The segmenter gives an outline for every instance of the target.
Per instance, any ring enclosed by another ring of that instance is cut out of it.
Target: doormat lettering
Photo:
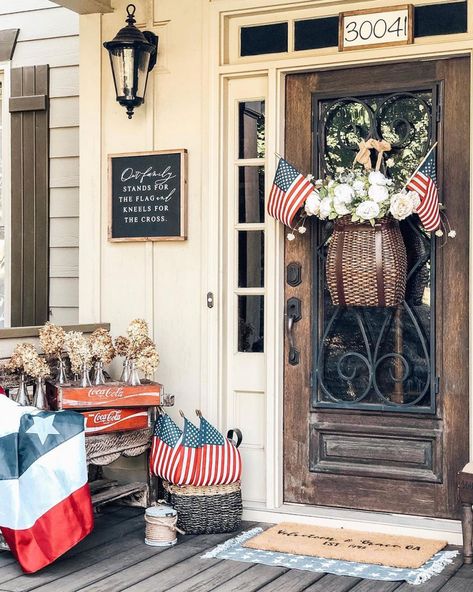
[[[384,534],[380,533],[370,533],[343,529],[329,528],[293,523],[282,523],[270,528],[258,536],[246,542],[244,546],[248,548],[284,553],[296,554],[348,561],[376,564],[390,567],[409,568],[414,569],[420,567],[437,552],[444,548],[447,543],[443,541]]]

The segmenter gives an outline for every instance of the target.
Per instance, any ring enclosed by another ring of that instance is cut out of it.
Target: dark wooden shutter
[[[49,110],[48,106],[49,82],[49,67],[45,65],[11,69],[11,91],[9,108],[11,115],[11,326],[39,325],[48,320],[49,277]]]

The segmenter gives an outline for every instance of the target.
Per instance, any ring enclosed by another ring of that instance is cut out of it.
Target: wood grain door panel
[[[285,339],[284,401],[284,499],[288,502],[451,518],[459,516],[456,488],[456,474],[468,460],[469,406],[468,362],[469,146],[469,90],[470,68],[468,57],[441,60],[384,65],[287,76],[286,84],[286,158],[305,174],[312,173],[313,152],[312,123],[312,94],[317,93],[382,93],[437,84],[442,94],[442,117],[437,129],[438,147],[438,181],[441,197],[447,206],[448,217],[458,236],[437,250],[435,266],[436,278],[436,372],[439,378],[435,414],[313,408],[312,403],[313,300],[312,247],[309,232],[285,244],[285,263],[297,262],[301,264],[303,281],[298,285],[285,284],[285,299],[295,297],[301,299],[302,317],[294,326],[294,340],[300,352],[299,365],[288,364],[289,346]]]

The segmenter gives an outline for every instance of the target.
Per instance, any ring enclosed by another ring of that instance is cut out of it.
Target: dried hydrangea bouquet
[[[44,380],[50,373],[50,367],[42,357],[40,357],[34,345],[30,343],[20,343],[15,348],[10,359],[6,365],[6,371],[19,375],[19,386],[14,400],[21,405],[29,405],[30,403],[27,388],[27,381],[32,379],[36,380],[35,393],[33,404],[40,409],[47,409]]]
[[[142,371],[148,381],[152,379],[159,364],[159,355],[156,346],[149,336],[149,330],[146,321],[142,319],[133,319],[129,325],[127,331],[127,336],[119,336],[115,341],[115,347],[117,355],[124,357],[123,368],[121,380],[131,385],[137,385],[141,383],[137,370]]]

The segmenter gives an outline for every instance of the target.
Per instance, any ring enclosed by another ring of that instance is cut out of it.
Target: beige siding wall
[[[50,286],[50,317],[53,322],[64,324],[78,323],[78,294],[79,260],[78,247],[79,223],[78,219],[79,201],[79,109],[78,101],[79,87],[79,16],[71,11],[46,0],[15,0],[15,2],[0,2],[0,29],[16,28],[20,29],[17,45],[11,67],[16,67],[49,64],[50,68]]]

